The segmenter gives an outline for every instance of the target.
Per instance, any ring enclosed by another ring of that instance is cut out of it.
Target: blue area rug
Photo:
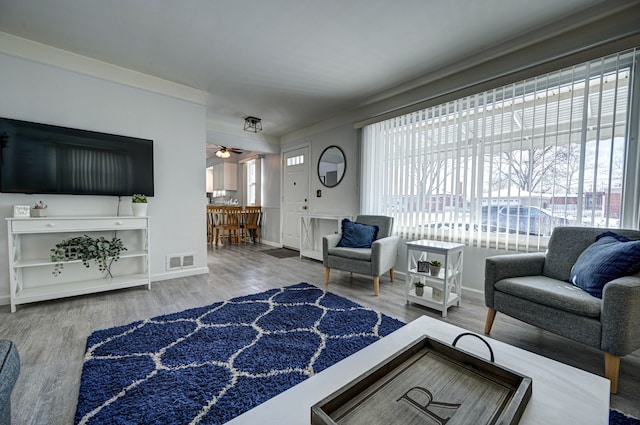
[[[221,424],[252,408],[385,336],[402,326],[402,322],[306,283],[301,283],[177,313],[165,315],[119,327],[93,332],[88,339],[74,424]]]
[[[609,421],[609,425],[640,425],[640,420],[630,417],[626,416],[622,413],[614,410],[610,410]]]

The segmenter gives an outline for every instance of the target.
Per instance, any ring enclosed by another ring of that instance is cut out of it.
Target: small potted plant
[[[418,281],[414,283],[415,287],[415,291],[416,295],[422,297],[424,293],[424,288],[425,284],[422,282]]]
[[[441,268],[441,262],[437,260],[432,260],[431,262],[430,260],[429,270],[431,275],[433,276],[437,276],[440,274]]]
[[[42,202],[44,201],[40,200],[39,202],[35,204],[33,208],[31,210],[31,217],[46,217],[47,215],[47,205]]]
[[[147,199],[146,195],[142,194],[133,194],[132,197],[132,211],[134,216],[140,216],[142,217],[147,215]]]

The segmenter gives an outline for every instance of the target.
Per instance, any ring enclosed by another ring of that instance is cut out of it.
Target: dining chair
[[[241,234],[242,226],[243,222],[242,217],[243,214],[241,206],[224,206],[226,225],[226,229],[228,232],[228,238],[231,243],[232,239],[235,243],[241,243]]]
[[[222,240],[226,239],[230,242],[235,239],[236,234],[234,233],[236,228],[233,223],[233,214],[227,209],[230,207],[224,206],[209,206],[208,208],[212,231],[212,243],[216,245]]]
[[[215,238],[215,234],[216,223],[218,216],[216,213],[215,206],[211,205],[207,205],[206,208],[207,233],[207,243],[212,244]]]
[[[261,243],[261,231],[262,211],[261,206],[246,206],[245,209],[245,216],[244,229],[246,236],[251,238],[254,243],[258,238],[258,243]]]

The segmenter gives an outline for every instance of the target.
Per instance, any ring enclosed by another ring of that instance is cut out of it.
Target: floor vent
[[[171,254],[166,257],[166,267],[168,271],[181,269],[193,267],[195,266],[195,253],[186,253],[184,254]]]

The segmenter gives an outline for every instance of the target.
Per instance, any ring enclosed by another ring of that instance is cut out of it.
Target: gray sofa
[[[535,326],[601,350],[605,352],[605,375],[611,382],[611,393],[617,393],[620,358],[640,348],[640,276],[636,275],[619,278],[605,284],[601,300],[568,282],[572,267],[582,252],[593,243],[598,235],[608,230],[633,240],[640,240],[640,231],[630,230],[575,227],[560,227],[553,230],[546,253],[531,253],[500,255],[487,258],[485,273],[485,303],[489,309],[486,320],[485,333],[490,333],[496,313],[500,312]]]
[[[391,282],[395,281],[393,271],[397,258],[397,249],[400,238],[396,236],[391,236],[394,221],[392,217],[372,215],[358,215],[355,221],[359,223],[378,226],[379,228],[377,239],[372,243],[371,248],[346,248],[337,246],[342,237],[341,233],[323,236],[323,263],[325,267],[325,284],[329,283],[330,269],[337,269],[372,276],[374,284],[374,295],[379,296],[379,277],[389,270]]]
[[[20,362],[18,353],[14,343],[7,340],[0,340],[0,425],[11,425],[11,404],[10,397],[18,376],[20,368]]]

